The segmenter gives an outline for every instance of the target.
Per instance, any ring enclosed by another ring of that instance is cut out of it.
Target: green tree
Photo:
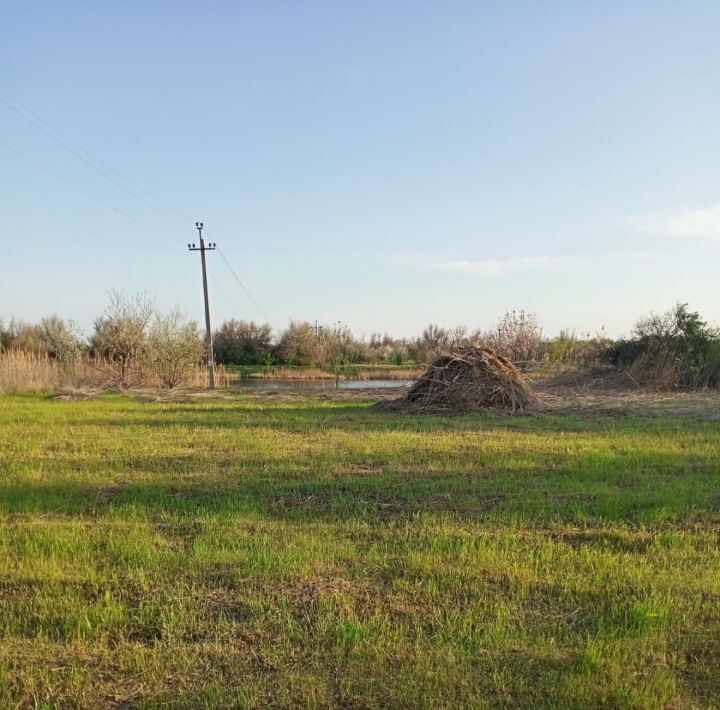
[[[236,320],[232,319],[223,323],[214,335],[214,350],[217,361],[224,364],[253,365],[268,364],[272,360],[273,348],[273,333],[270,324],[257,324],[251,321]]]

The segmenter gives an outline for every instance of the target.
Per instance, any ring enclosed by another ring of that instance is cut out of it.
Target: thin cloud
[[[616,257],[621,260],[644,261],[656,261],[665,258],[666,254],[664,252],[654,251],[629,251],[631,252],[617,254]]]
[[[649,262],[663,259],[666,255],[662,252],[646,250],[644,251],[632,251],[576,256],[565,255],[559,256],[531,256],[502,259],[473,260],[469,259],[441,259],[422,253],[399,254],[392,257],[395,262],[417,270],[480,276],[490,276],[531,271],[551,270],[569,264],[581,265],[590,263],[596,264],[602,261],[632,261]]]
[[[549,269],[572,260],[572,257],[538,256],[519,257],[507,259],[471,260],[466,259],[446,260],[436,259],[420,255],[396,255],[395,261],[421,270],[471,275],[485,275],[489,276],[512,272]]]
[[[624,222],[625,226],[637,232],[663,237],[682,238],[696,238],[716,241],[720,241],[720,205],[713,205],[705,208],[685,210],[657,215],[635,216],[627,218]]]

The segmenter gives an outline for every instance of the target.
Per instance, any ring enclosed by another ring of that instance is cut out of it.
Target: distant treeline
[[[666,313],[642,318],[629,337],[615,341],[600,333],[594,335],[565,332],[547,339],[534,314],[523,311],[508,311],[490,330],[472,330],[428,325],[418,337],[398,339],[386,334],[373,334],[368,338],[359,338],[339,323],[328,326],[295,320],[277,333],[269,324],[233,319],[225,321],[213,334],[215,358],[220,365],[263,366],[289,365],[335,371],[348,364],[387,365],[410,365],[426,363],[438,352],[476,346],[488,347],[526,369],[544,364],[583,367],[605,366],[624,369],[638,382],[661,382],[663,386],[712,387],[720,386],[720,333],[681,303]],[[203,360],[203,336],[196,323],[187,321],[176,311],[161,315],[145,295],[131,297],[111,291],[109,308],[95,322],[92,334],[85,338],[72,322],[53,315],[35,324],[13,321],[4,326],[0,321],[0,349],[38,353],[65,363],[81,355],[116,363],[118,381],[125,382],[130,371],[151,370],[171,387],[183,380],[183,371]]]
[[[337,324],[329,326],[318,325],[305,321],[294,321],[276,334],[270,325],[238,320],[227,320],[214,334],[215,358],[222,364],[253,365],[285,364],[329,369],[342,364],[377,364],[400,365],[426,362],[440,351],[483,344],[502,352],[516,361],[530,361],[543,357],[546,342],[534,315],[514,311],[506,314],[494,329],[486,332],[459,327],[449,329],[433,324],[428,325],[418,337],[398,339],[388,334],[374,333],[368,338],[357,338],[347,327]]]
[[[373,334],[368,338],[357,338],[348,328],[337,323],[330,326],[292,320],[287,327],[277,332],[268,324],[233,319],[225,321],[213,334],[215,359],[219,364],[249,366],[286,365],[329,369],[343,364],[406,365],[426,362],[440,351],[480,345],[490,347],[519,363],[527,363],[543,359],[551,350],[555,358],[577,359],[596,338],[566,334],[551,340],[545,339],[534,314],[513,311],[508,313],[490,331],[470,330],[463,327],[448,329],[431,323],[415,338],[396,338],[386,334]],[[47,355],[60,360],[73,359],[79,352],[126,362],[138,356],[155,340],[176,341],[181,333],[186,345],[195,341],[202,352],[203,336],[196,323],[184,320],[177,312],[163,316],[143,294],[132,297],[112,292],[107,310],[96,320],[90,337],[85,337],[73,323],[54,314],[35,324],[12,320],[6,326],[0,321],[0,348],[20,350]]]

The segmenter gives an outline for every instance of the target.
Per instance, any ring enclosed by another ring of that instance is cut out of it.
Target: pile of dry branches
[[[512,362],[489,349],[480,347],[464,349],[456,352],[441,354],[431,363],[426,371],[410,389],[405,397],[384,405],[393,409],[442,413],[467,412],[489,409],[499,410],[513,413],[530,411],[538,407],[538,401],[530,390],[524,378]]]

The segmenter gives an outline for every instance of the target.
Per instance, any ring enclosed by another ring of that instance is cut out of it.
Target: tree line
[[[346,327],[339,324],[328,326],[314,324],[307,321],[294,321],[276,334],[270,325],[232,319],[224,322],[214,334],[215,357],[221,364],[252,365],[285,364],[329,369],[344,364],[417,364],[425,362],[442,350],[484,345],[502,352],[516,361],[530,361],[541,356],[544,341],[541,327],[533,314],[513,311],[506,314],[493,329],[487,331],[477,330],[471,331],[464,327],[446,328],[431,323],[416,338],[396,338],[385,333],[375,333],[366,338],[358,338]]]
[[[338,323],[327,326],[292,320],[287,327],[277,332],[269,324],[233,319],[225,321],[213,334],[215,359],[218,364],[255,366],[284,365],[331,368],[341,364],[378,364],[399,365],[424,362],[441,350],[484,344],[502,352],[516,361],[531,360],[540,356],[543,345],[542,329],[532,314],[514,311],[505,315],[492,330],[485,332],[458,327],[449,329],[431,323],[416,338],[396,338],[386,334],[374,333],[368,338],[356,337],[349,328]],[[33,324],[12,320],[6,326],[0,321],[0,349],[16,349],[45,354],[60,361],[71,361],[82,353],[116,362],[122,378],[125,372],[139,363],[167,370],[170,361],[200,361],[203,355],[204,337],[196,322],[185,320],[179,310],[161,314],[145,294],[130,296],[112,290],[108,307],[94,322],[92,334],[86,338],[73,322],[54,315]]]
[[[347,364],[417,365],[428,362],[439,352],[477,346],[486,346],[527,370],[540,362],[587,367],[603,365],[627,370],[639,382],[666,381],[676,387],[720,387],[720,332],[683,304],[678,304],[664,314],[647,316],[639,321],[629,337],[613,341],[602,333],[591,335],[564,331],[552,338],[545,337],[535,315],[522,310],[506,312],[491,329],[445,328],[431,323],[415,338],[396,338],[387,334],[374,333],[369,338],[357,337],[339,322],[329,326],[294,320],[276,333],[270,324],[232,319],[226,321],[213,333],[215,358],[217,364],[244,366],[290,365],[335,371]],[[125,385],[134,374],[149,372],[166,387],[174,387],[186,380],[188,372],[203,360],[205,346],[203,335],[196,322],[185,319],[180,311],[160,312],[146,294],[131,296],[111,290],[107,309],[94,321],[92,333],[86,338],[72,322],[53,315],[33,324],[11,320],[6,326],[0,321],[0,349],[38,353],[68,365],[80,357],[91,357],[113,369],[117,382]]]

